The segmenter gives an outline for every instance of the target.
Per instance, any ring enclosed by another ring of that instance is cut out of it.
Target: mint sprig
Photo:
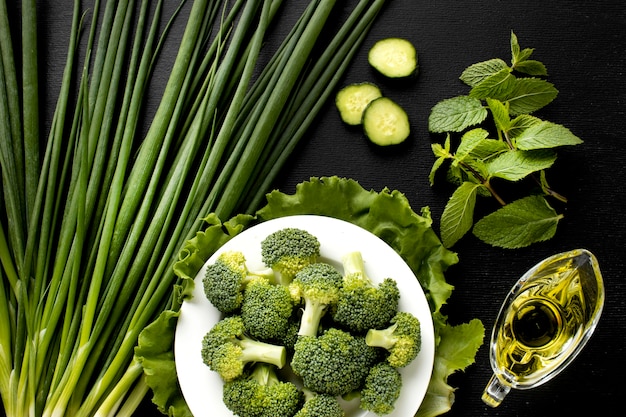
[[[530,48],[522,49],[515,34],[511,32],[511,59],[509,64],[499,57],[469,65],[460,76],[460,80],[470,87],[468,94],[442,100],[433,107],[428,120],[430,133],[446,133],[444,143],[432,143],[432,150],[436,158],[429,175],[430,183],[434,184],[437,172],[444,166],[448,167],[447,180],[457,185],[442,214],[440,231],[443,244],[450,248],[470,231],[482,241],[493,246],[513,249],[523,247],[552,238],[562,214],[558,214],[548,201],[549,197],[564,203],[567,199],[549,187],[545,173],[556,161],[558,147],[579,145],[583,141],[562,125],[540,119],[534,113],[552,102],[559,93],[553,84],[545,80],[547,69],[543,63],[530,58],[534,50]],[[508,203],[498,193],[493,184],[513,186],[529,178],[536,186],[529,196]],[[503,207],[475,222],[475,209],[478,197],[491,196]]]

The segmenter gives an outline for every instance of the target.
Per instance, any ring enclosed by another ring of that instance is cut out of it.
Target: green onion
[[[40,99],[35,0],[21,1],[21,39],[14,42],[6,0],[0,0],[0,198],[0,396],[7,416],[88,416],[131,415],[149,391],[141,366],[133,357],[140,332],[164,311],[180,304],[174,290],[177,279],[172,268],[184,243],[203,228],[203,219],[214,212],[224,220],[237,213],[253,213],[278,173],[346,69],[385,1],[361,0],[333,37],[319,36],[330,27],[336,0],[311,0],[265,66],[259,61],[268,42],[272,22],[283,10],[282,0],[182,1],[169,17],[164,16],[166,2],[145,0],[98,1],[83,11],[79,0],[75,0],[63,78],[49,132],[44,138],[40,108]],[[147,91],[155,92],[153,73],[163,66],[161,51],[171,45],[170,30],[186,12],[187,18],[174,62],[168,68],[168,80],[153,114],[147,107]]]

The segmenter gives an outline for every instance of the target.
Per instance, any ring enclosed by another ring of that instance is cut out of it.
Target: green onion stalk
[[[74,1],[65,66],[53,116],[48,122],[43,117],[36,0],[24,0],[10,10],[5,0],[0,0],[0,210],[0,396],[6,416],[98,416],[131,415],[149,392],[141,366],[132,356],[141,330],[176,303],[173,266],[184,243],[198,232],[209,213],[225,220],[238,213],[254,214],[289,156],[341,79],[384,4],[384,0],[359,0],[345,21],[330,18],[336,10],[335,0],[313,0],[302,6],[301,14],[284,39],[272,43],[272,25],[286,6],[279,0],[183,1],[168,13],[163,0],[96,0],[84,11],[79,0]],[[156,109],[150,110],[146,93],[157,91],[154,74],[163,64],[163,49],[176,48]],[[170,37],[174,25],[184,25],[183,37],[176,44]],[[17,11],[22,18],[17,22],[10,16]]]

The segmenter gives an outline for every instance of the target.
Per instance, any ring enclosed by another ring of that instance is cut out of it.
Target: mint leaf
[[[434,162],[429,175],[429,182],[431,186],[434,184],[434,181],[437,170],[438,170],[446,159],[447,158],[443,156],[439,156]]]
[[[431,171],[429,175],[429,181],[431,186],[433,185],[436,173],[446,159],[453,157],[450,153],[450,136],[448,134],[443,146],[437,143],[433,143],[431,146],[433,153],[437,158],[433,164]]]
[[[511,38],[512,69],[521,73],[536,76],[547,76],[547,70],[543,63],[536,60],[530,60],[529,58],[534,51],[534,48],[526,48],[521,50],[516,36],[512,31]]]
[[[506,152],[510,150],[507,144],[501,140],[491,139],[484,139],[475,146],[471,152],[471,156],[477,160],[484,161],[497,157],[500,153]]]
[[[511,150],[501,154],[491,161],[487,163],[487,169],[491,177],[501,178],[510,181],[518,181],[534,172],[549,168],[554,162],[557,156],[554,152],[543,150],[526,151],[518,150]]]
[[[433,154],[437,157],[441,157],[446,158],[449,154],[449,153],[441,144],[437,143],[434,143],[430,145],[433,152]]]
[[[517,67],[520,63],[528,61],[528,59],[533,52],[534,52],[534,48],[526,48],[518,52],[516,63],[515,61],[514,69],[518,68]]]
[[[518,61],[520,52],[520,48],[517,36],[515,35],[513,31],[511,31],[510,43],[511,53],[511,62],[513,66]]]
[[[459,186],[470,177],[460,168],[458,164],[450,164],[449,168],[446,174],[446,178],[449,183]]]
[[[512,90],[505,100],[509,102],[509,111],[510,115],[529,114],[535,112],[551,102],[556,98],[558,91],[553,84],[538,78],[519,78],[514,80]]]
[[[474,182],[482,182],[490,176],[486,163],[480,160],[472,158],[466,158],[463,162],[464,167],[469,167],[472,169],[464,175],[464,179],[468,179],[470,178],[474,180]]]
[[[474,87],[490,76],[501,71],[509,68],[506,62],[497,58],[473,64],[466,68],[462,73],[459,79],[471,87]]]
[[[452,132],[459,132],[470,126],[478,124],[485,120],[488,114],[487,110],[483,106],[480,100],[466,96],[457,96],[457,97],[446,99],[436,104],[432,109],[428,119],[429,127],[429,131],[433,133]]]
[[[563,216],[558,214],[542,196],[533,195],[513,202],[486,216],[477,222],[473,229],[473,234],[482,241],[493,246],[509,249],[515,249],[525,247],[535,243],[547,240],[554,236],[558,222]]]
[[[534,125],[542,122],[541,119],[531,115],[525,114],[521,114],[516,117],[512,120],[508,130],[506,133],[512,138],[519,136],[525,130]]]
[[[511,92],[514,91],[516,77],[510,73],[510,69],[506,68],[486,78],[481,82],[472,88],[469,95],[471,97],[482,99],[489,98],[504,99],[510,96]]]
[[[582,143],[582,140],[575,135],[567,128],[561,125],[545,121],[542,121],[524,130],[516,139],[516,145],[518,149],[527,150],[552,148],[560,146],[576,145]]]
[[[477,191],[483,185],[469,182],[463,182],[455,191],[448,202],[442,215],[440,230],[443,245],[448,248],[452,246],[470,230],[473,224],[474,211]]]
[[[538,61],[534,60],[525,60],[518,63],[514,66],[514,70],[518,71],[518,72],[533,76],[547,76],[547,70],[544,64]]]
[[[507,203],[489,184],[495,177],[509,184],[531,176],[545,195],[566,203],[566,198],[548,186],[545,177],[545,170],[553,165],[557,157],[555,148],[582,143],[581,139],[563,126],[543,121],[532,114],[553,101],[559,93],[554,85],[539,77],[547,76],[547,69],[543,63],[532,58],[534,48],[521,48],[516,35],[511,31],[510,45],[511,51],[510,67],[503,59],[496,58],[478,62],[466,68],[458,78],[470,87],[470,94],[442,101],[433,107],[429,119],[429,129],[431,133],[448,132],[448,141],[453,132],[460,136],[456,152],[447,147],[445,159],[451,159],[446,176],[448,181],[458,187],[445,208],[441,223],[443,245],[451,245],[466,233],[468,213],[473,212],[476,196],[492,196],[503,206]],[[444,149],[440,146],[432,149],[437,158],[429,176],[432,186],[436,173],[444,162]],[[488,120],[492,124],[491,128],[484,127]]]
[[[462,161],[467,157],[472,154],[474,149],[479,146],[480,143],[488,137],[489,133],[487,130],[481,128],[477,128],[469,131],[463,134],[461,141],[459,145],[455,154],[456,159]]]
[[[488,107],[491,111],[493,118],[497,128],[501,131],[507,131],[509,128],[511,122],[508,109],[506,105],[500,101],[495,99],[488,98],[486,99]]]

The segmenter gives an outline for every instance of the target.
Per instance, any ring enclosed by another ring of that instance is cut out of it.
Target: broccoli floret
[[[227,408],[239,417],[291,417],[299,410],[303,402],[303,394],[294,383],[280,380],[273,365],[258,363],[253,368],[249,374],[224,384],[223,389],[223,400]]]
[[[289,287],[292,297],[296,301],[304,301],[304,306],[299,331],[299,335],[304,336],[313,336],[317,335],[321,319],[327,311],[329,306],[335,305],[339,297],[339,291],[343,283],[343,278],[340,272],[333,266],[327,263],[322,262],[318,262],[305,267],[297,273]]]
[[[201,351],[203,362],[211,369],[215,371],[226,381],[230,381],[242,375],[246,364],[257,362],[269,363],[282,369],[286,362],[286,347],[255,340],[246,335],[242,316],[230,316],[218,321],[203,338]]]
[[[366,343],[370,346],[382,348],[388,351],[387,362],[394,367],[403,367],[409,364],[412,360],[416,358],[421,348],[421,329],[419,319],[410,313],[406,312],[398,312],[390,322],[390,326],[382,330],[374,329],[370,329],[366,335]]]
[[[281,344],[286,348],[289,355],[293,354],[294,348],[299,336],[298,334],[300,326],[300,316],[294,313],[289,320],[286,333],[281,340]]]
[[[293,417],[345,417],[345,413],[338,401],[337,397],[325,394],[316,393],[307,389],[303,389],[305,402],[301,409]]]
[[[360,251],[346,253],[342,259],[344,274],[344,281],[343,286],[339,294],[339,298],[332,315],[336,323],[355,333],[364,333],[373,328],[378,329],[386,327],[397,312],[400,294],[396,281],[391,278],[385,278],[377,287],[366,273],[363,258]]]
[[[347,332],[336,328],[330,328],[317,337],[313,336],[300,336],[295,346],[291,364],[293,372],[301,378],[304,387],[315,392],[336,396],[341,396],[357,390],[360,388],[369,372],[369,368],[380,359],[377,349],[367,346],[363,336],[354,336]]]
[[[233,313],[240,308],[243,298],[243,291],[249,282],[256,279],[274,279],[274,273],[270,268],[258,271],[252,271],[248,270],[245,257],[243,253],[238,251],[225,251],[220,254],[212,264],[208,265],[203,281],[204,291],[207,298],[220,312],[227,314]]]
[[[372,367],[365,381],[360,393],[360,407],[361,409],[373,412],[378,415],[383,415],[390,414],[395,408],[395,403],[400,395],[402,384],[402,377],[397,368],[392,366],[386,362],[380,362]]]
[[[257,280],[248,284],[244,293],[243,301],[241,307],[241,315],[247,332],[253,337],[266,341],[275,341],[280,340],[285,337],[289,329],[291,316],[294,309],[294,305],[289,291],[287,287],[280,285],[274,285],[265,280]]]
[[[288,227],[276,231],[267,236],[261,243],[261,252],[263,263],[277,272],[279,284],[288,285],[293,279],[296,273],[304,267],[318,261],[320,254],[320,243],[316,236],[302,229]]]

